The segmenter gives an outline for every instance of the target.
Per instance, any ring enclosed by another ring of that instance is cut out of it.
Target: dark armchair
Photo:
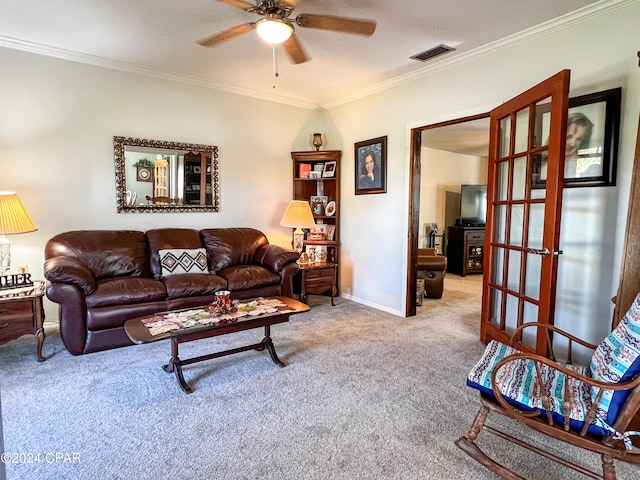
[[[446,256],[436,255],[435,248],[418,248],[417,267],[417,279],[424,279],[424,284],[425,288],[424,293],[425,297],[438,299],[442,297],[444,284],[444,278],[446,274],[447,260]]]

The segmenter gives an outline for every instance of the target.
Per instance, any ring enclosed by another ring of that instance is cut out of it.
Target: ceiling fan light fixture
[[[259,36],[268,43],[275,44],[279,44],[290,38],[293,33],[293,27],[289,22],[277,17],[265,17],[257,22],[256,26],[256,30]]]

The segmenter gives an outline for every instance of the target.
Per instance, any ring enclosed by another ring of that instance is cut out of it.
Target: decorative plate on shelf
[[[328,203],[325,209],[325,215],[328,216],[333,216],[335,213],[336,209],[336,205],[335,201],[332,201]]]

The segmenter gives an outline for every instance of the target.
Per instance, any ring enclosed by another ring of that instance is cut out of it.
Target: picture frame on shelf
[[[325,215],[328,216],[333,216],[336,212],[336,205],[335,201],[331,201],[329,202],[328,202],[325,208]]]
[[[309,178],[312,179],[320,179],[321,177],[322,172],[313,170],[309,172]]]
[[[304,248],[308,256],[308,262],[311,263],[315,263],[316,259],[316,251],[317,245],[308,245]]]
[[[311,209],[314,215],[321,216],[325,215],[325,211],[328,201],[328,197],[323,195],[316,195],[310,197],[310,201]]]
[[[197,173],[195,174],[201,173],[201,167],[199,166],[194,166],[193,169],[193,173]]]
[[[324,167],[322,175],[323,178],[333,178],[335,175],[337,161],[327,161],[324,165]]]
[[[325,235],[325,239],[329,241],[333,241],[335,236],[336,226],[334,225],[327,225],[327,227]]]
[[[317,245],[315,249],[315,263],[326,263],[327,261],[327,254],[328,254],[326,245]]]
[[[312,240],[319,241],[325,240],[326,234],[326,224],[316,224],[316,226],[309,229],[308,240]]]
[[[369,140],[358,142],[354,144],[355,174],[355,195],[386,193],[387,151],[387,135]]]
[[[613,89],[570,98],[568,112],[564,180],[564,187],[615,186],[620,123],[621,88]],[[536,155],[532,165],[532,188],[545,188],[547,173],[547,160],[546,151]],[[549,105],[537,107],[536,130],[537,137],[547,141],[544,132],[548,132],[550,117]]]

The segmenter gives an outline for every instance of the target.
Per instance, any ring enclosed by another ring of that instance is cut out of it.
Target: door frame
[[[420,227],[419,222],[420,189],[421,179],[421,161],[422,131],[491,117],[490,111],[478,114],[462,117],[417,127],[411,129],[410,139],[409,196],[407,250],[407,276],[406,280],[405,317],[416,316],[416,295],[418,240]]]

